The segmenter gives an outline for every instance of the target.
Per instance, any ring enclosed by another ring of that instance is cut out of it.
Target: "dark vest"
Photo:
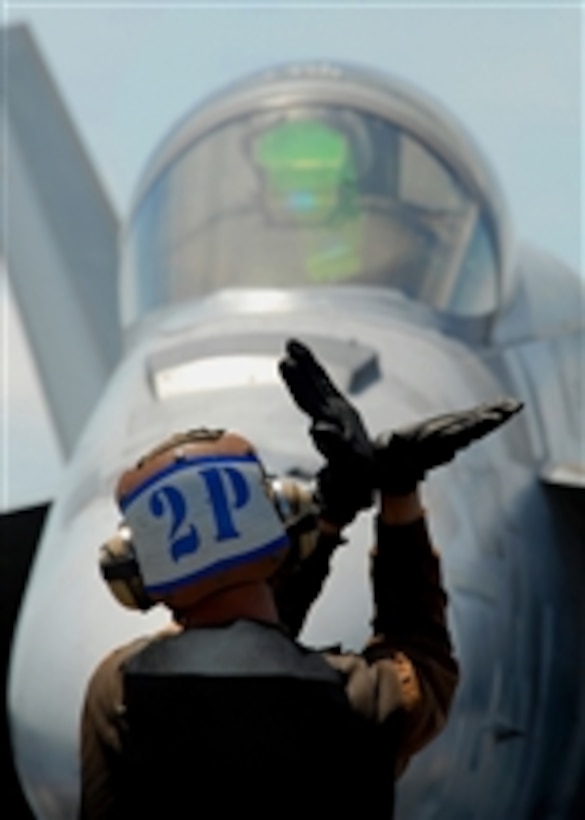
[[[124,665],[124,687],[129,731],[125,742],[125,800],[128,817],[206,817],[210,807],[215,817],[228,817],[237,810],[239,816],[275,818],[291,816],[298,812],[309,818],[316,812],[352,811],[352,807],[371,808],[384,817],[392,817],[394,751],[397,731],[389,724],[381,727],[353,711],[345,692],[343,677],[318,653],[303,648],[278,628],[243,620],[221,628],[195,629],[150,644]]]

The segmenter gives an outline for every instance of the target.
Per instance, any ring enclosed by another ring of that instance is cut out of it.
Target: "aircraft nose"
[[[309,419],[295,404],[279,371],[279,364],[285,355],[288,335],[280,332],[258,333],[229,333],[192,344],[178,345],[176,349],[153,355],[149,360],[149,375],[157,399],[175,414],[179,425],[199,423],[236,430],[253,442],[265,457],[269,469],[280,472],[314,472],[320,457],[315,452],[307,435]],[[309,333],[302,336],[341,391],[352,396],[379,377],[376,349],[353,340]]]

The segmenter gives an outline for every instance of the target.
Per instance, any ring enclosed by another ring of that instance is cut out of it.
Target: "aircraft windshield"
[[[387,121],[352,110],[332,107],[309,107],[293,111],[256,113],[225,124],[196,141],[159,175],[137,206],[129,232],[123,276],[123,308],[127,324],[153,308],[194,298],[225,287],[295,287],[315,285],[375,284],[394,288],[444,311],[467,316],[486,314],[494,308],[496,295],[496,263],[492,239],[479,206],[449,168],[425,146]]]

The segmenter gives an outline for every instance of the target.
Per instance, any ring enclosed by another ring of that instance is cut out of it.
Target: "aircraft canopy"
[[[334,105],[310,105],[242,114],[201,135],[161,171],[137,203],[128,232],[122,292],[124,322],[129,325],[154,308],[198,297],[226,287],[286,287],[364,285],[387,286],[448,313],[464,316],[484,316],[495,308],[497,292],[496,254],[486,215],[463,181],[430,147],[389,121],[356,109]]]

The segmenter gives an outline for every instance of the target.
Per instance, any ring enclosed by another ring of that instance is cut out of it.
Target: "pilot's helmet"
[[[312,502],[309,490],[301,491],[289,482],[271,482],[254,448],[248,440],[233,432],[201,428],[174,435],[149,452],[119,478],[115,494],[124,519],[116,535],[102,547],[100,557],[102,574],[118,601],[131,608],[147,609],[161,601],[175,611],[180,611],[221,589],[241,584],[270,579],[281,567],[290,550],[287,528],[292,516],[306,515]]]
[[[371,144],[367,131],[355,115],[349,117],[333,110],[316,115],[307,113],[288,116],[286,120],[254,134],[249,151],[262,184],[261,190],[262,204],[271,225],[306,226],[331,226],[336,217],[357,218],[355,211],[358,181],[366,173],[373,159]]]

